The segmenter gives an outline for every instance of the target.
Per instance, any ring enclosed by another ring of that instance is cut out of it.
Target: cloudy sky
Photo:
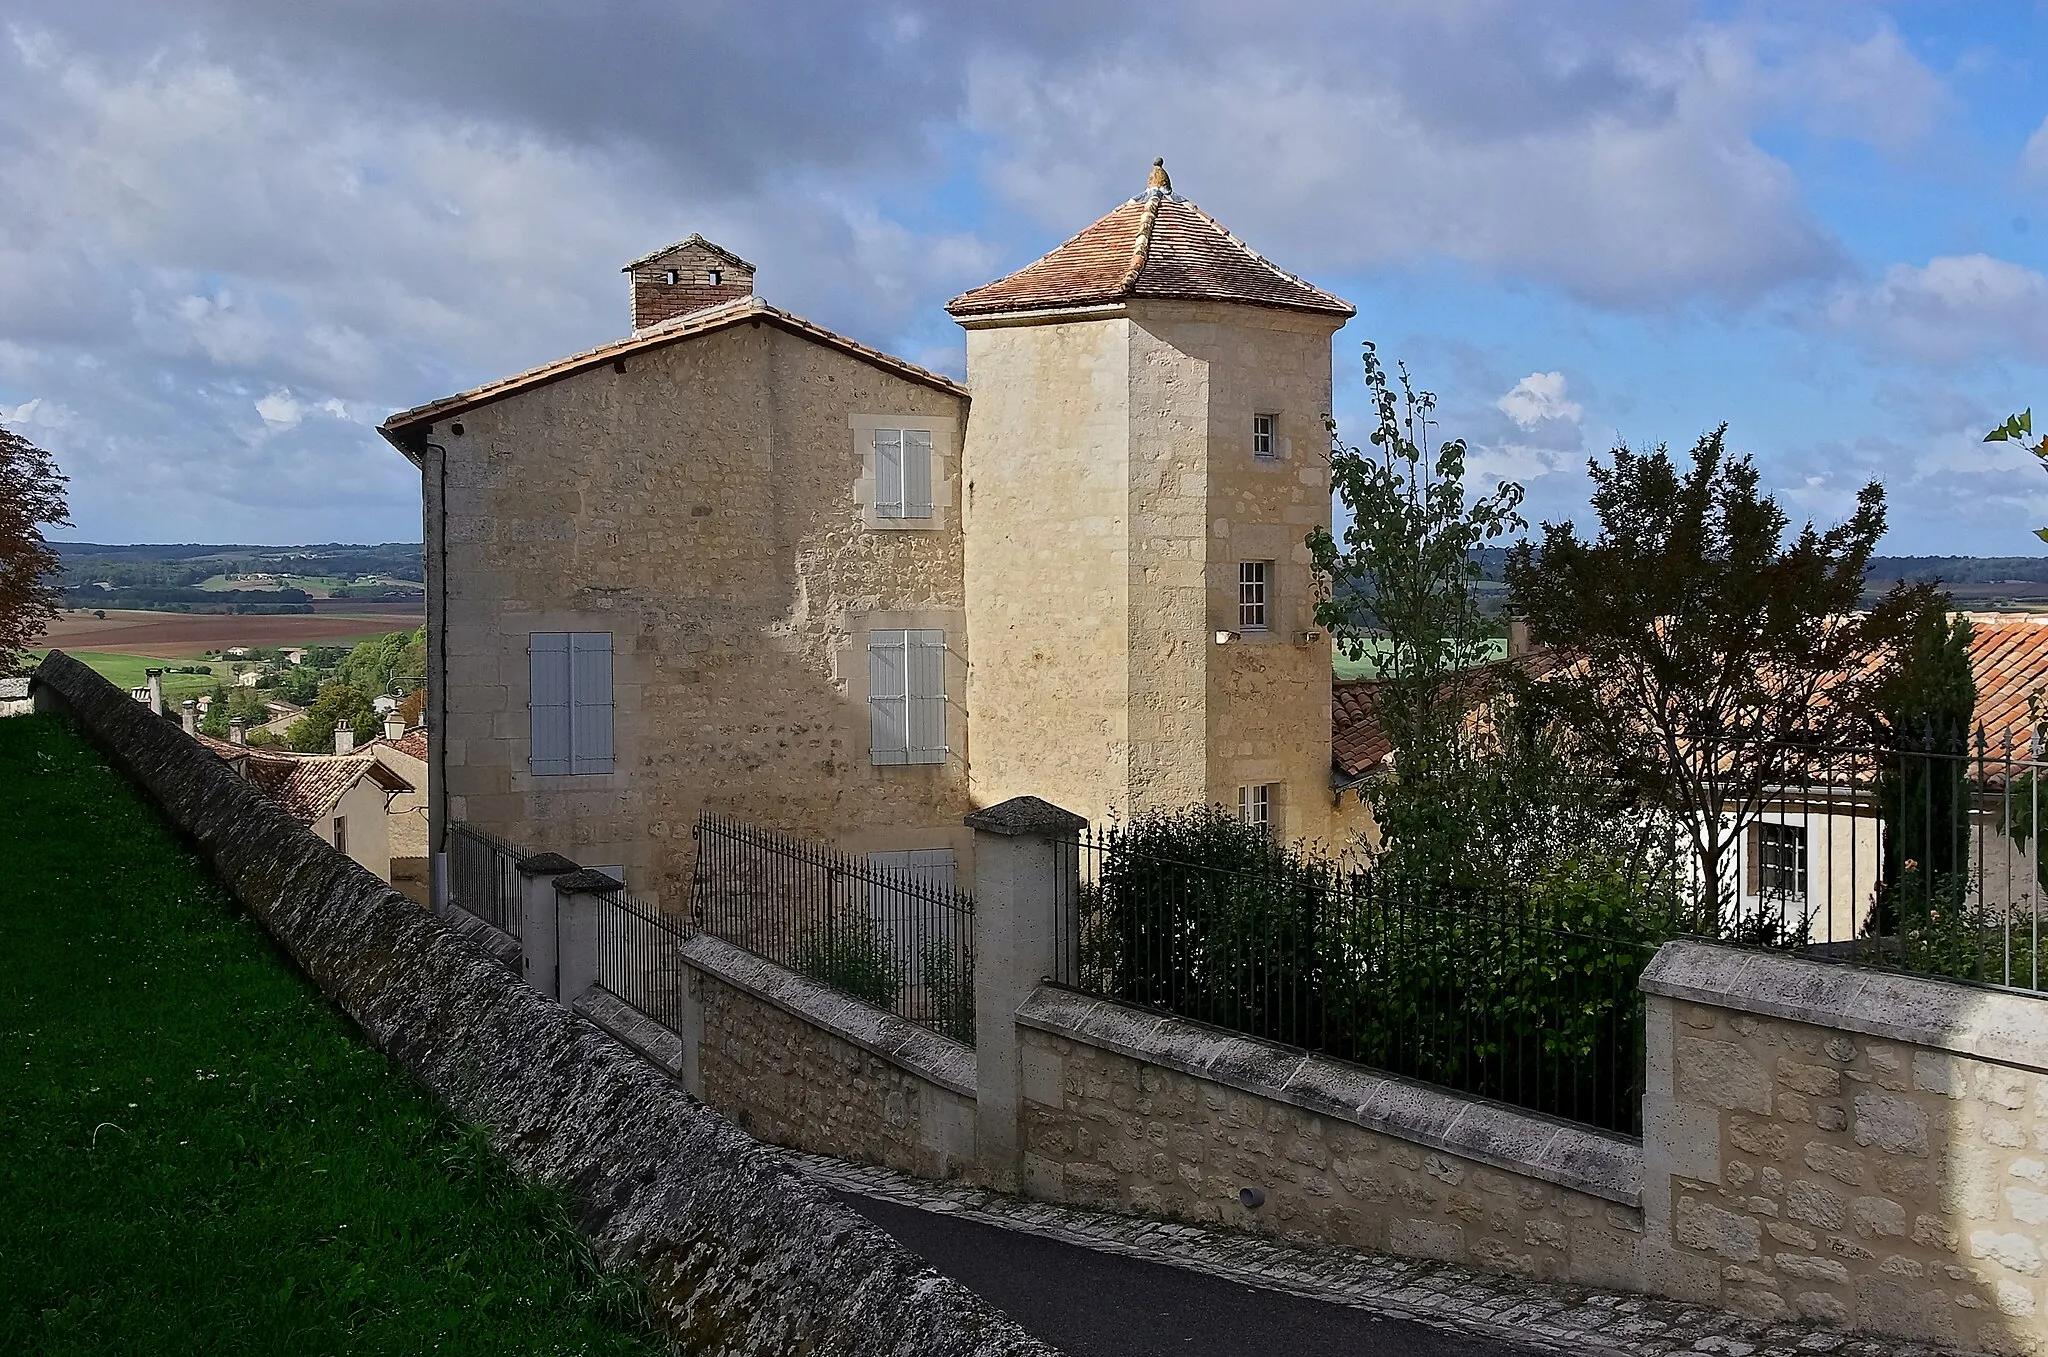
[[[1685,444],[1722,419],[1798,513],[1832,517],[1871,476],[1889,487],[1894,552],[2039,553],[2030,528],[2048,521],[2048,474],[1980,435],[2008,412],[2048,397],[2048,0],[1694,5],[1668,0],[1181,0],[1177,3],[849,4],[839,0],[503,0],[487,5],[405,0],[9,0],[0,19],[0,422],[57,452],[73,479],[74,538],[104,541],[418,540],[417,480],[372,429],[388,413],[624,333],[623,262],[695,230],[756,261],[768,300],[955,375],[964,352],[943,300],[1030,260],[1141,188],[1151,156],[1165,155],[1177,187],[1277,261],[1360,305],[1337,344],[1338,417],[1358,427],[1358,343],[1406,360],[1488,472],[1525,481],[1536,517],[1583,516],[1584,460],[1614,442]]]

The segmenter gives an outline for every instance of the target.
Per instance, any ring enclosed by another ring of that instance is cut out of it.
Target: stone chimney
[[[342,755],[354,752],[354,737],[352,727],[348,721],[338,721],[335,727],[333,744],[335,754]]]
[[[241,717],[230,718],[228,725],[229,741],[232,745],[241,746],[246,745],[246,731],[245,722]]]
[[[185,699],[181,705],[181,726],[188,735],[196,735],[198,731],[198,712],[196,699]]]
[[[1524,618],[1511,616],[1508,620],[1507,657],[1511,659],[1518,659],[1530,653],[1532,646],[1528,621]]]
[[[384,722],[383,733],[386,739],[396,741],[404,736],[406,729],[404,717],[394,709],[386,714]]]
[[[752,295],[756,267],[695,233],[683,241],[630,263],[623,269],[631,278],[632,323],[636,332],[686,314]]]
[[[164,715],[164,696],[160,669],[147,669],[146,674],[146,684],[148,695],[148,704],[153,715],[160,716]]]

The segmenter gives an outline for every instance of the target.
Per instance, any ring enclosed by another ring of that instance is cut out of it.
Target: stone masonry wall
[[[196,846],[238,898],[367,1038],[444,1100],[457,1116],[489,1127],[494,1146],[521,1172],[565,1188],[577,1205],[577,1222],[606,1262],[636,1267],[647,1279],[654,1315],[688,1352],[709,1354],[1053,1356],[1050,1350],[815,1189],[775,1154],[745,1136],[590,1023],[520,982],[500,963],[291,821],[200,745],[61,652],[52,652],[35,674],[38,708],[66,711]]]
[[[1653,1246],[1668,1256],[1645,1264],[1659,1291],[1771,1319],[1788,1316],[1925,1341],[2004,1353],[2048,1350],[2042,1273],[2048,1226],[2048,1002],[1913,977],[1888,976],[1683,942],[1668,946],[1644,978],[1650,1001],[1649,1149],[1643,1200]]]
[[[697,1066],[702,1098],[759,1139],[837,1158],[880,1165],[926,1179],[945,1180],[963,1173],[971,1156],[974,1101],[832,1031],[693,967],[689,979],[702,1013],[702,1044]]]
[[[1550,1280],[1634,1288],[1640,1216],[1634,1204],[1635,1148],[1625,1142],[1413,1085],[1360,1069],[1060,991],[1041,989],[1026,1006],[1023,1031],[1025,1187],[1028,1194],[1083,1207],[1189,1220],[1305,1243],[1340,1243]],[[1248,1210],[1238,1195],[1247,1187],[1264,1192],[1264,1205]]]

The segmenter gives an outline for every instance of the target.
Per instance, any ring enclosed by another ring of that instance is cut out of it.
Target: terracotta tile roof
[[[946,308],[957,318],[1111,303],[1132,298],[1211,300],[1352,316],[1353,305],[1273,265],[1194,204],[1161,191],[1150,192],[1120,206],[1047,255],[1016,272],[954,298]]]
[[[247,754],[246,775],[249,781],[299,823],[309,824],[325,815],[361,778],[368,776],[387,791],[414,791],[408,782],[367,755],[301,755],[241,750]]]
[[[1385,680],[1364,678],[1332,682],[1332,768],[1342,782],[1351,782],[1388,767],[1388,757],[1393,751],[1392,742],[1381,723],[1378,706]],[[1507,664],[1515,664],[1537,679],[1557,670],[1565,661],[1553,650],[1536,650],[1511,661],[1497,661],[1467,669],[1446,682],[1462,689],[1468,715],[1500,694]]]
[[[1999,753],[2008,737],[2023,755],[2034,730],[2028,700],[2031,693],[2048,688],[2048,619],[2019,621],[1979,616],[1972,617],[1973,633],[1969,654],[1977,690],[1974,724],[1982,730],[1989,752]]]
[[[423,726],[408,731],[396,740],[380,737],[371,744],[386,746],[401,754],[424,763],[428,756],[427,732]]]
[[[964,398],[967,390],[950,379],[864,345],[749,296],[681,316],[622,339],[392,415],[379,426],[379,432],[410,459],[419,462],[425,435],[417,429],[511,394],[574,375],[633,354],[654,350],[746,323],[766,323],[909,380]]]

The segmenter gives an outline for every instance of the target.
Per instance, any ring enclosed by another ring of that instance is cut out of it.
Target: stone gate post
[[[595,984],[598,972],[597,898],[623,891],[623,883],[595,869],[585,869],[553,878],[552,886],[557,897],[556,944],[557,997],[567,1004]]]
[[[1084,818],[1035,797],[1018,797],[966,816],[963,823],[975,832],[974,869],[975,927],[974,962],[977,1086],[975,1149],[978,1173],[992,1188],[1017,1191],[1021,1174],[1021,1060],[1014,1014],[1042,980],[1060,975],[1059,951],[1074,947],[1078,868],[1077,835],[1087,826]]]
[[[557,853],[543,852],[516,862],[522,888],[519,902],[522,976],[529,985],[550,997],[560,999],[557,978],[557,896],[553,885],[558,878],[580,870],[579,865]]]

